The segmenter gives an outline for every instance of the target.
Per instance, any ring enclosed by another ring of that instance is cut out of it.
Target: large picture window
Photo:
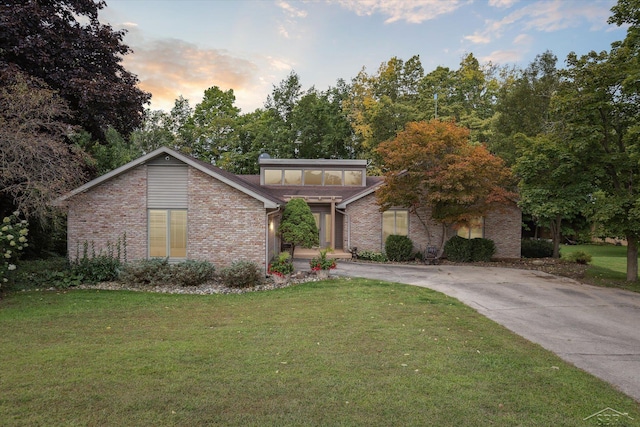
[[[385,243],[388,236],[393,234],[398,235],[408,235],[408,217],[409,215],[407,210],[390,210],[383,212],[382,217],[382,243]]]
[[[153,209],[149,211],[149,257],[176,258],[186,258],[187,232],[187,210],[167,210]]]

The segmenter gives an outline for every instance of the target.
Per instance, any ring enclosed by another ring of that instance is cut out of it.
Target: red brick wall
[[[245,260],[254,262],[263,268],[265,263],[265,243],[266,221],[263,203],[193,168],[189,168],[188,245],[187,258],[211,261],[217,268],[230,265],[234,261]],[[128,261],[147,258],[147,207],[146,203],[147,185],[146,166],[143,165],[105,182],[83,194],[76,195],[67,201],[68,213],[68,249],[70,258],[74,260],[78,246],[82,257],[82,242],[93,242],[96,250],[105,249],[108,241],[114,243],[126,232]]]
[[[93,243],[96,251],[105,250],[108,242],[114,243],[126,233],[127,251],[128,260],[146,258],[147,249],[146,166],[140,166],[122,175],[118,176],[99,185],[84,193],[72,197],[68,202],[68,250],[70,259],[75,259],[79,247],[81,257],[84,243]]]
[[[359,251],[366,250],[378,252],[385,250],[382,240],[382,217],[374,193],[361,199],[349,205],[346,210],[350,221],[350,247],[357,247]],[[485,217],[485,238],[493,240],[496,246],[495,258],[520,258],[521,226],[521,212],[515,205],[505,207],[488,213]],[[430,219],[430,214],[427,212],[421,215],[421,219],[429,218],[426,229],[422,222],[413,214],[409,217],[409,236],[414,243],[414,250],[423,250],[430,245],[438,247],[442,246],[443,229],[442,225]],[[348,244],[348,223],[345,219],[344,232],[344,243],[346,249]],[[457,232],[450,227],[447,231],[447,238],[454,236]]]
[[[504,206],[496,210],[485,216],[485,222],[484,227],[485,233],[485,237],[493,240],[496,246],[496,251],[495,258],[521,258],[522,211],[515,205],[509,206]]]
[[[234,261],[252,261],[264,268],[266,252],[265,240],[266,232],[266,212],[263,203],[190,167],[189,182],[188,242],[188,257],[192,259],[201,259],[210,261],[220,267],[229,265]]]

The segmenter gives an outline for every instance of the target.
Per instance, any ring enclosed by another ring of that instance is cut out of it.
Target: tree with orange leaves
[[[491,154],[484,145],[470,143],[469,130],[454,123],[437,120],[410,123],[394,139],[381,143],[377,149],[385,165],[385,184],[375,193],[382,212],[394,206],[407,208],[409,212],[416,215],[428,231],[426,212],[430,212],[432,218],[445,227],[452,224],[467,225],[472,218],[484,215],[501,204],[512,203],[516,195],[508,189],[513,185],[511,172],[502,159]]]

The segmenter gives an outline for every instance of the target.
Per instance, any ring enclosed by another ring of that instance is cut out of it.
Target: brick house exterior
[[[84,246],[89,246],[98,253],[126,237],[127,261],[153,257],[156,250],[166,248],[166,256],[171,260],[194,259],[211,261],[217,267],[225,267],[238,260],[251,261],[265,269],[269,261],[281,248],[276,231],[285,202],[294,197],[305,197],[321,227],[321,241],[339,252],[355,247],[361,250],[383,251],[383,215],[376,204],[375,191],[382,183],[382,177],[366,177],[366,162],[350,160],[302,160],[260,159],[261,176],[235,175],[176,151],[163,147],[94,180],[64,195],[55,202],[68,212],[68,252],[71,259],[82,254]],[[491,213],[484,218],[484,236],[495,241],[498,258],[520,258],[521,211],[513,205]],[[423,250],[429,245],[441,246],[442,241],[442,225],[427,220],[429,234],[418,217],[409,214],[406,232],[413,242],[415,250]],[[282,167],[281,182],[270,182]],[[317,176],[322,176],[322,185],[316,185]],[[452,236],[456,230],[449,230],[447,235]],[[289,172],[294,172],[292,184]],[[330,183],[329,178],[339,180]]]

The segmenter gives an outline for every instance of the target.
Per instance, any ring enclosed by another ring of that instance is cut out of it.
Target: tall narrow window
[[[187,234],[187,210],[167,210],[153,209],[149,211],[149,256],[152,257],[186,258]]]
[[[382,241],[383,247],[388,236],[393,234],[400,235],[408,235],[408,210],[390,210],[383,212],[382,217],[383,224],[382,225]]]

